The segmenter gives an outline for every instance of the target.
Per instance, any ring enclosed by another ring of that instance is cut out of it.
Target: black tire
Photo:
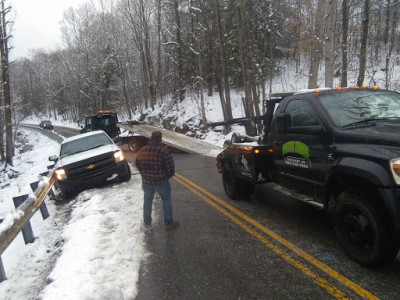
[[[72,197],[74,194],[74,192],[70,190],[70,188],[66,185],[62,183],[60,183],[59,181],[58,186],[62,194],[64,199],[68,199]]]
[[[119,175],[119,177],[122,182],[126,182],[130,180],[131,178],[131,173],[130,168],[127,162],[125,160],[125,166],[124,168],[125,172],[121,175]]]
[[[238,143],[239,143],[243,142],[242,138],[240,134],[241,133],[235,132],[234,132],[231,137],[231,144]]]
[[[225,192],[230,199],[236,200],[239,198],[247,198],[253,193],[254,189],[254,183],[240,179],[235,176],[232,167],[228,164],[224,164],[222,168],[222,176],[223,184]]]
[[[346,190],[339,195],[333,216],[336,234],[340,243],[349,257],[363,266],[372,267],[391,261],[396,257],[398,250],[398,245],[394,240],[385,222],[386,218],[377,210],[369,199],[368,193],[363,194],[357,190]]]
[[[130,151],[134,153],[138,152],[139,151],[141,147],[141,143],[136,139],[132,139],[129,143],[128,146]]]

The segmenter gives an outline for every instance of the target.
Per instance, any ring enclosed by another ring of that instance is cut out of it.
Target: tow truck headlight
[[[64,169],[60,168],[61,169],[58,169],[55,171],[57,180],[60,181],[67,179],[66,173]]]
[[[116,151],[114,154],[114,157],[116,161],[116,163],[118,163],[124,160],[125,159],[123,153],[123,151],[119,150],[120,151]]]
[[[397,158],[390,160],[390,165],[393,176],[394,179],[396,183],[400,185],[400,158]]]

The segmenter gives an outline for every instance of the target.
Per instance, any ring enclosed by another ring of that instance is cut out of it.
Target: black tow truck
[[[133,135],[129,133],[126,135],[121,135],[121,131],[118,125],[119,122],[117,112],[112,110],[101,110],[95,114],[86,117],[84,122],[84,126],[81,127],[80,133],[93,132],[91,131],[102,130],[107,133],[107,134],[122,150],[127,151],[136,152],[142,147],[148,143],[148,138],[138,135]],[[135,124],[135,122],[130,122],[131,125]]]
[[[250,196],[253,192],[256,184],[271,182],[279,184],[294,197],[324,209],[331,213],[338,240],[350,258],[364,266],[373,267],[393,260],[398,253],[400,242],[400,94],[393,91],[362,87],[327,89],[272,95],[270,100],[266,101],[266,113],[263,117],[263,131],[257,141],[234,134],[231,144],[216,157],[217,170],[222,174],[223,184],[226,194],[233,199]]]

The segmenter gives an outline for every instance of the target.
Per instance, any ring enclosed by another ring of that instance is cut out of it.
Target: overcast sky
[[[29,57],[29,50],[34,49],[42,48],[46,50],[51,50],[56,49],[58,45],[61,46],[60,20],[62,20],[63,12],[70,7],[77,7],[87,1],[83,0],[7,0],[6,5],[12,5],[12,13],[15,17],[12,33],[13,37],[10,44],[13,48],[10,53],[12,59],[20,57]]]

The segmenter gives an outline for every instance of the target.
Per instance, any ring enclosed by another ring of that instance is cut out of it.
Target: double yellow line
[[[380,299],[369,292],[321,262],[283,238],[227,203],[202,188],[176,172],[174,179],[189,190],[223,214],[251,235],[258,239],[262,243],[277,254],[291,265],[299,270],[337,299],[351,299],[344,292],[313,271],[303,263],[295,256],[286,250],[290,250],[298,256],[324,273],[337,281],[360,296],[365,299]],[[283,247],[281,248],[273,244],[268,238],[280,243]]]

